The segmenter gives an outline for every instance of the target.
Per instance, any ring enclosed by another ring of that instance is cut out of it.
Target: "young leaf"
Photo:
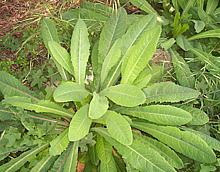
[[[131,145],[133,140],[132,130],[131,129],[130,125],[126,119],[121,115],[113,111],[107,111],[105,115],[106,117],[106,123],[108,131],[111,136],[112,137],[119,142],[124,145]]]
[[[71,62],[70,56],[66,49],[62,47],[61,46],[60,44],[54,41],[49,41],[48,43],[49,49],[52,55],[57,62],[66,70],[71,74],[73,75],[74,74],[73,69]]]
[[[13,96],[15,97],[9,97],[5,99],[4,98],[4,102],[10,104],[14,106],[20,107],[27,110],[33,110],[37,112],[45,112],[54,114],[58,115],[62,117],[65,117],[72,118],[73,114],[73,113],[60,106],[59,105],[54,103],[47,100],[43,100],[36,103],[33,103],[30,99],[23,97]]]
[[[205,27],[205,23],[203,21],[199,20],[191,20],[193,21],[195,25],[194,26],[196,33],[200,33]]]
[[[15,77],[11,75],[6,72],[2,71],[0,71],[0,90],[4,96],[6,99],[6,97],[19,96],[30,98],[34,100],[38,100],[38,98],[35,94],[35,93],[31,91],[26,87],[22,85],[20,81],[15,78]]]
[[[147,13],[150,13],[157,14],[157,13],[151,5],[145,0],[131,0],[130,2],[134,5],[136,6]]]
[[[81,139],[86,136],[89,132],[90,127],[92,123],[92,121],[88,116],[88,112],[89,106],[90,105],[86,104],[77,111],[73,117],[70,123],[68,136],[70,141],[77,141]]]
[[[151,135],[167,145],[172,148],[176,151],[190,158],[200,162],[208,163],[212,163],[216,161],[216,158],[214,153],[212,150],[205,141],[198,136],[194,134],[191,132],[186,131],[182,131],[179,129],[175,127],[165,126],[161,126],[150,124],[149,124],[142,122],[134,122],[133,125],[134,127],[143,131]]]
[[[209,38],[216,38],[214,37],[219,38],[220,38],[220,29],[213,29],[215,30],[211,30],[199,33],[200,34],[196,34],[192,36],[189,38],[187,39],[189,40],[191,40],[189,41],[198,39]]]
[[[37,172],[48,171],[51,165],[52,164],[53,164],[57,157],[56,156],[52,156],[49,155],[45,156],[39,161],[38,162],[30,171],[31,172]]]
[[[68,129],[65,129],[62,133],[50,142],[49,154],[52,156],[60,155],[63,151],[65,151],[68,146],[69,142],[68,137]]]
[[[195,84],[195,79],[192,72],[191,72],[189,67],[188,65],[185,61],[176,51],[170,50],[172,58],[172,61],[174,68],[176,76],[177,79],[180,84],[181,85],[187,87],[193,88]]]
[[[196,90],[194,90],[190,88],[180,86],[175,84],[171,82],[159,82],[161,83],[156,83],[151,85],[144,89],[144,90],[146,97],[146,101],[147,103],[156,102],[161,102],[159,103],[166,102],[178,102],[187,100],[192,99],[196,99],[200,94],[200,92]]]
[[[132,167],[141,171],[146,171],[146,169],[151,169],[151,171],[166,172],[164,171],[171,172],[175,172],[174,168],[156,151],[149,146],[145,144],[142,143],[142,141],[135,139],[132,144],[133,145],[123,145],[116,141],[117,140],[112,139],[108,132],[105,129],[101,128],[94,128],[93,130],[103,137],[112,145],[113,145],[122,156],[125,161],[131,164]]]
[[[60,84],[55,90],[53,96],[55,101],[58,102],[78,101],[80,102],[81,101],[86,98],[89,94],[89,92],[83,87],[85,86],[80,85],[77,83],[70,81]]]
[[[92,119],[97,119],[101,117],[106,113],[109,106],[108,105],[108,99],[106,97],[102,96],[101,96],[98,94],[94,92],[93,95],[93,97],[90,103],[89,110],[89,112],[88,116]]]
[[[116,109],[115,110],[120,113],[133,116],[134,117],[147,120],[158,124],[167,125],[183,125],[191,121],[192,119],[192,117],[189,112],[183,110],[179,108],[174,107],[169,105],[152,105],[142,107],[144,106],[139,107],[129,108],[120,107]]]
[[[122,63],[122,67],[121,71],[122,77],[121,83],[127,83],[132,84],[137,77],[144,68],[145,68],[153,54],[156,50],[156,48],[160,35],[161,31],[161,27],[158,25],[156,25],[153,29],[146,31],[140,39],[130,50],[125,58],[124,62]]]
[[[110,50],[115,41],[122,36],[125,32],[127,28],[126,24],[127,16],[126,11],[123,9],[125,8],[121,8],[116,12],[114,12],[114,14],[112,16],[105,24],[100,35],[99,46],[98,50],[99,52],[99,58],[98,62],[101,64],[102,64],[106,56]]]
[[[23,153],[19,156],[18,157],[13,159],[7,163],[6,163],[1,166],[0,167],[0,171],[5,172],[15,172],[19,170],[26,162],[31,160],[34,156],[44,150],[48,147],[48,144],[44,144],[44,145],[34,148],[24,153]]]
[[[90,51],[89,53],[90,47],[90,43],[89,43],[87,26],[86,25],[82,19],[79,19],[76,24],[72,35],[71,42],[71,60],[74,68],[75,78],[76,82],[80,84],[80,85],[84,85],[86,70],[87,62],[89,57]]]
[[[76,171],[77,164],[78,152],[78,145],[79,143],[77,142],[73,142],[75,143],[71,143],[69,147],[70,151],[65,162],[63,166],[63,172],[71,172]]]
[[[160,153],[160,155],[164,157],[169,164],[178,169],[180,169],[184,167],[184,165],[182,161],[176,153],[170,148],[164,144],[160,142],[155,139],[146,136],[135,134],[133,132],[134,137],[142,141],[143,143],[148,145],[153,149],[159,153]]]
[[[120,84],[118,85],[109,87],[102,91],[100,94],[107,97],[115,103],[119,105],[129,107],[133,107],[144,103],[145,101],[145,96],[143,92],[137,87],[132,85],[124,84]]]

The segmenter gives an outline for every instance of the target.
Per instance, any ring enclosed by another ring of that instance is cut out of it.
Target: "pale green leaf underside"
[[[81,101],[86,98],[89,94],[89,92],[83,87],[85,86],[80,85],[77,83],[70,81],[62,83],[55,89],[53,96],[55,101],[58,102],[78,101],[80,102]]]
[[[90,127],[92,123],[92,121],[88,116],[89,105],[87,104],[86,104],[77,111],[73,117],[70,123],[68,137],[70,141],[77,141],[85,137],[89,132]]]
[[[68,146],[69,142],[68,137],[68,129],[66,129],[54,139],[50,142],[49,154],[52,156],[60,155]]]
[[[80,85],[84,85],[86,70],[87,63],[90,53],[89,48],[90,50],[90,44],[88,36],[88,30],[86,25],[83,20],[79,19],[76,24],[74,28],[74,29],[71,40],[71,58],[72,64],[74,68],[74,74],[76,82],[80,84]]]
[[[4,98],[4,103],[5,102],[14,106],[20,107],[27,110],[32,110],[38,112],[43,112],[52,113],[62,117],[62,116],[65,117],[71,118],[72,117],[74,113],[71,112],[60,106],[55,103],[51,102],[47,100],[37,101],[39,102],[33,103],[32,103],[30,99],[23,97],[13,96],[15,97],[9,97],[5,99]]]
[[[120,85],[112,86],[102,91],[100,94],[105,96],[107,97],[115,103],[119,105],[129,107],[133,107],[141,104],[145,102],[145,96],[143,92],[137,87],[132,85],[124,84],[118,84]]]
[[[196,90],[194,90],[190,88],[180,86],[175,84],[171,82],[159,82],[161,83],[156,83],[151,85],[144,89],[145,94],[146,98],[146,103],[157,102],[161,102],[159,103],[166,102],[178,102],[192,99],[196,99],[200,94],[200,92]]]
[[[212,150],[204,140],[200,137],[196,135],[191,132],[186,131],[182,131],[179,129],[175,127],[165,126],[161,126],[139,122],[134,122],[133,125],[134,127],[139,129],[151,135],[167,145],[172,148],[176,151],[190,158],[200,162],[207,163],[212,163],[216,161],[216,158],[214,153]]]
[[[113,111],[107,111],[105,115],[106,119],[107,130],[111,136],[112,137],[119,142],[124,145],[131,145],[133,140],[133,137],[131,127],[127,120],[120,114],[117,113]]]
[[[148,106],[145,106],[130,108],[119,107],[116,111],[119,112],[123,114],[130,115],[138,118],[147,120],[158,124],[167,125],[183,125],[191,121],[192,119],[192,117],[189,112],[183,110],[179,108],[168,105],[152,105]]]

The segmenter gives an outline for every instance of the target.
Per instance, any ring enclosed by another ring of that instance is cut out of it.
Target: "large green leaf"
[[[106,113],[109,106],[108,103],[108,99],[106,97],[102,96],[101,96],[98,94],[94,92],[93,95],[93,97],[90,103],[89,109],[89,113],[88,116],[92,119],[97,119],[101,117]]]
[[[75,143],[71,143],[69,147],[70,150],[67,157],[65,162],[63,166],[63,172],[72,172],[76,171],[77,164],[78,154],[78,144],[80,143],[76,142],[73,142]]]
[[[142,107],[144,106],[139,107],[129,108],[120,107],[115,110],[120,113],[133,116],[138,118],[147,120],[158,124],[169,125],[183,125],[191,121],[192,119],[192,117],[189,112],[183,110],[179,108],[174,107],[169,105],[152,105]]]
[[[112,139],[108,132],[105,129],[101,128],[94,128],[93,130],[102,136],[112,145],[113,145],[122,156],[122,157],[126,162],[130,163],[132,167],[137,169],[141,171],[146,171],[146,169],[156,172],[175,172],[174,168],[156,151],[149,146],[150,145],[144,144],[141,140],[135,139],[132,144],[133,145],[123,145],[116,141],[117,140]]]
[[[206,13],[209,14],[213,14],[213,13],[218,6],[219,2],[219,0],[208,0],[207,2],[206,9]]]
[[[100,172],[118,172],[115,162],[113,156],[108,163],[104,163],[104,161],[101,161],[100,166]]]
[[[108,131],[111,136],[112,137],[119,142],[124,145],[131,145],[133,140],[133,137],[131,128],[129,123],[122,115],[117,113],[113,111],[107,111],[105,115],[106,117],[106,123]]]
[[[84,85],[85,79],[86,70],[87,62],[89,57],[90,51],[89,53],[90,45],[88,37],[88,32],[87,27],[83,20],[79,19],[76,24],[72,35],[71,44],[71,59],[74,69],[75,78],[76,82],[80,84],[80,85]]]
[[[30,98],[34,100],[38,100],[38,97],[36,96],[34,92],[30,91],[27,87],[23,86],[19,80],[18,80],[13,76],[4,71],[0,71],[0,90],[1,92],[4,96],[5,97],[19,96],[26,97]]]
[[[171,82],[159,82],[161,83],[156,83],[151,85],[144,89],[144,90],[146,97],[146,101],[147,103],[156,102],[161,102],[159,103],[166,102],[178,102],[187,100],[191,99],[195,99],[200,95],[199,91],[191,89],[192,88],[183,87],[175,84]]]
[[[53,57],[59,64],[60,65],[71,74],[74,74],[73,69],[73,67],[71,63],[71,59],[69,54],[65,48],[64,48],[58,43],[54,41],[49,41],[48,44],[49,49]]]
[[[10,109],[12,108],[6,108],[0,101],[0,121],[3,121],[12,120],[14,115],[15,115],[14,112]]]
[[[14,106],[20,107],[24,109],[31,110],[33,110],[37,112],[43,112],[52,113],[62,117],[66,117],[71,118],[73,115],[73,113],[58,105],[54,103],[47,100],[38,101],[37,103],[33,103],[30,99],[24,97],[12,96],[14,97],[9,97],[5,99],[4,98],[4,102],[10,104]]]
[[[55,101],[58,102],[78,101],[81,101],[86,98],[89,94],[89,92],[83,87],[85,86],[80,85],[77,83],[70,81],[60,84],[55,90],[53,96]]]
[[[43,155],[45,156],[39,161],[38,162],[30,171],[31,172],[39,172],[48,171],[51,165],[53,164],[57,157],[56,156],[46,155],[48,156]]]
[[[188,65],[182,57],[175,51],[170,50],[171,52],[172,58],[172,62],[174,67],[175,73],[177,79],[180,84],[181,85],[187,87],[193,88],[195,84],[195,79],[192,72],[191,72],[189,67]]]
[[[13,159],[7,163],[6,163],[1,166],[0,167],[0,171],[3,172],[15,172],[19,170],[26,162],[31,160],[34,156],[48,147],[48,144],[44,144],[44,145],[34,148],[22,154],[16,158]]]
[[[157,14],[157,13],[151,5],[145,0],[131,0],[130,2],[134,5],[136,6],[147,13],[150,13]]]
[[[175,127],[165,126],[161,126],[150,124],[149,124],[142,122],[133,122],[133,126],[136,128],[141,130],[151,135],[167,145],[172,148],[176,151],[183,154],[184,155],[197,161],[207,163],[212,163],[216,161],[215,153],[212,150],[205,141],[198,136],[188,131],[182,131],[179,129]]]
[[[116,64],[112,70],[111,77],[109,77],[106,85],[108,86],[106,87],[113,85],[116,81],[118,78],[120,74],[121,65],[123,61],[127,55],[129,51],[130,53],[130,48],[142,37],[143,33],[149,30],[154,27],[157,21],[155,15],[147,15],[137,20],[129,27],[127,31],[122,37],[122,47],[121,49],[122,53],[122,57],[120,61]]]
[[[161,30],[161,29],[160,25],[156,25],[155,27],[150,30],[146,31],[142,36],[138,42],[132,47],[131,48],[127,54],[123,63],[122,64],[121,72],[122,76],[121,84],[122,83],[128,83],[132,84],[138,76],[140,73],[146,66],[156,50],[156,47],[160,36]]]
[[[50,142],[49,154],[52,156],[60,155],[68,146],[69,142],[68,137],[68,129],[65,129],[62,133]]]
[[[213,29],[215,30],[211,30],[199,33],[200,34],[196,34],[192,36],[189,38],[187,39],[189,40],[193,40],[205,38],[220,38],[220,29]]]
[[[112,16],[105,24],[100,35],[99,46],[98,50],[99,52],[99,63],[102,64],[106,56],[110,50],[115,41],[122,36],[125,32],[127,27],[126,25],[127,15],[125,10],[123,9],[125,8],[121,8],[116,12],[114,12],[114,14]]]
[[[70,141],[77,141],[81,139],[86,136],[89,132],[90,127],[92,123],[92,121],[88,116],[89,105],[87,104],[86,104],[77,111],[73,117],[70,123],[68,136]]]
[[[105,96],[107,97],[115,103],[119,105],[125,106],[128,107],[133,107],[144,103],[145,101],[145,96],[143,92],[137,87],[132,85],[124,84],[118,84],[120,85],[112,86],[102,91],[100,94]]]
[[[151,148],[155,150],[169,162],[169,164],[178,169],[180,169],[184,167],[184,165],[182,161],[176,153],[170,148],[164,144],[160,142],[155,139],[145,136],[141,135],[139,136],[136,134],[134,134],[135,139],[136,137],[141,140],[144,144],[148,144]]]

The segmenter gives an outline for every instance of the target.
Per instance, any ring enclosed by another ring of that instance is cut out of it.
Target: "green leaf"
[[[105,162],[101,161],[100,166],[100,172],[118,172],[117,168],[116,167],[115,160],[114,162],[113,156],[110,161],[107,163],[103,163]]]
[[[85,137],[89,132],[90,127],[92,123],[92,121],[88,116],[89,105],[87,104],[86,104],[77,111],[73,117],[70,123],[68,136],[70,141],[77,141]]]
[[[134,133],[134,138],[136,138],[142,141],[143,143],[148,145],[153,149],[159,153],[160,153],[160,155],[164,157],[169,164],[178,169],[180,169],[184,167],[184,165],[182,161],[176,153],[170,148],[164,144],[160,142],[155,139],[146,136],[135,134]]]
[[[166,50],[170,49],[175,43],[176,42],[174,38],[171,38],[161,43],[161,47]]]
[[[109,87],[102,91],[100,94],[107,97],[115,103],[119,105],[129,107],[133,107],[144,103],[145,101],[145,96],[143,92],[137,87],[132,85],[124,84],[120,84],[118,85]]]
[[[157,13],[151,5],[145,0],[131,0],[130,2],[134,5],[136,6],[147,13],[150,13],[157,14]]]
[[[63,166],[63,172],[72,172],[76,171],[77,164],[78,152],[78,144],[80,143],[76,142],[73,142],[75,143],[71,143],[69,147],[70,151]]]
[[[189,38],[187,39],[191,41],[192,40],[200,39],[207,38],[220,38],[220,29],[213,29],[215,30],[211,30],[204,32],[202,32],[198,34],[196,34]]]
[[[147,103],[156,102],[161,102],[159,103],[166,102],[178,102],[192,99],[196,99],[200,94],[200,92],[196,90],[194,90],[190,88],[180,86],[175,84],[171,82],[159,82],[161,83],[156,83],[151,85],[144,89],[145,94]]]
[[[203,111],[197,108],[194,108],[186,105],[184,106],[185,105],[179,107],[184,110],[189,112],[192,116],[192,121],[191,121],[186,125],[203,125],[209,122],[209,118],[207,114]]]
[[[191,121],[192,119],[192,117],[189,112],[186,111],[179,108],[174,107],[169,105],[151,105],[149,106],[145,106],[130,108],[118,107],[120,108],[115,109],[117,112],[128,115],[138,118],[147,120],[158,124],[167,125],[183,125]]]
[[[136,79],[133,84],[139,88],[141,89],[146,87],[150,81],[152,77],[152,74],[148,73],[150,72],[144,69],[139,75]]]
[[[130,52],[130,48],[142,37],[143,33],[149,30],[154,27],[157,22],[156,16],[152,14],[153,15],[148,15],[141,18],[137,20],[134,20],[137,22],[135,22],[128,28],[127,32],[123,35],[121,39],[122,41],[122,49],[121,47],[122,55],[121,60],[116,64],[112,70],[111,77],[109,77],[109,78],[106,85],[108,87],[114,84],[120,75],[121,65],[127,55],[128,52]]]
[[[19,156],[18,157],[13,159],[7,163],[6,163],[1,166],[0,167],[0,171],[5,172],[15,172],[19,170],[26,162],[31,160],[34,156],[42,151],[48,147],[48,144],[44,144],[44,145],[34,148],[24,153],[23,153]]]
[[[30,98],[34,100],[38,100],[38,98],[35,94],[35,93],[31,91],[26,87],[22,85],[20,81],[15,78],[15,77],[4,71],[0,71],[0,90],[3,95],[4,95],[5,99],[6,97],[19,96]]]
[[[219,2],[219,0],[208,0],[207,2],[206,9],[206,13],[209,14],[213,14],[213,13],[218,6]]]
[[[106,97],[102,96],[101,96],[98,94],[94,92],[93,95],[93,97],[90,103],[89,109],[89,113],[88,116],[92,119],[97,119],[101,117],[106,113],[109,106],[108,103],[108,99]]]
[[[158,25],[156,25],[153,29],[149,30],[143,34],[139,41],[130,49],[122,65],[121,71],[122,77],[121,83],[128,83],[132,84],[136,78],[137,78],[140,73],[146,66],[156,50],[156,48],[160,35],[161,31],[161,27]]]
[[[0,121],[3,121],[12,120],[14,115],[15,115],[13,111],[12,112],[11,108],[7,108],[4,106],[3,105],[0,101]]]
[[[49,154],[52,156],[60,155],[63,151],[65,151],[68,146],[69,142],[68,137],[68,129],[65,129],[63,132],[50,142]]]
[[[205,27],[205,23],[203,21],[197,20],[191,20],[193,21],[195,25],[194,26],[196,33],[200,33]]]
[[[20,107],[24,109],[31,110],[33,110],[37,112],[45,112],[55,114],[62,117],[66,117],[71,118],[73,116],[73,112],[71,112],[60,106],[54,103],[47,100],[38,101],[37,103],[33,103],[30,99],[23,97],[13,96],[15,97],[9,97],[5,99],[4,98],[4,102],[10,104],[14,106]]]
[[[122,36],[125,32],[127,28],[126,24],[127,16],[126,11],[122,8],[116,11],[118,12],[114,12],[112,16],[105,24],[100,35],[99,46],[98,50],[99,52],[99,59],[98,61],[101,65],[111,48],[115,41]]]
[[[177,35],[176,41],[178,46],[180,47],[185,51],[187,51],[191,49],[192,47],[190,43],[184,36],[180,35],[178,37]]]
[[[53,57],[59,64],[60,65],[71,74],[74,74],[73,69],[73,67],[71,63],[71,59],[69,54],[65,48],[61,47],[62,46],[58,43],[54,41],[49,41],[48,43],[49,49]]]
[[[185,1],[187,2],[183,9],[182,16],[187,14],[191,7],[193,7],[195,3],[195,0],[188,0],[190,1]]]
[[[134,127],[143,131],[151,135],[167,145],[172,148],[176,151],[190,158],[200,162],[208,163],[212,163],[216,161],[215,153],[212,150],[205,141],[198,136],[194,134],[191,132],[186,131],[182,131],[179,129],[175,127],[165,126],[161,126],[139,122],[134,122],[133,125]]]
[[[87,27],[83,20],[81,19],[79,19],[76,24],[72,35],[71,42],[71,59],[74,69],[75,78],[76,82],[80,84],[80,85],[84,85],[86,70],[87,63],[90,53],[89,48],[90,50],[90,45],[88,37],[88,32]]]
[[[111,136],[112,137],[119,142],[124,145],[131,145],[133,140],[132,130],[131,129],[130,125],[126,119],[120,114],[117,113],[113,111],[107,111],[105,115],[106,117],[106,123],[108,131]]]
[[[101,128],[94,128],[93,130],[103,137],[112,145],[113,145],[122,156],[122,157],[126,162],[130,163],[132,167],[137,169],[141,171],[146,171],[146,169],[150,169],[151,171],[158,172],[175,172],[174,168],[156,151],[149,146],[145,144],[143,144],[141,140],[135,139],[132,144],[133,145],[123,145],[116,141],[117,140],[112,139],[108,132],[105,129]]]
[[[182,57],[175,51],[170,50],[172,58],[172,62],[173,64],[176,77],[180,85],[183,86],[193,88],[195,84],[195,79],[192,72],[191,72],[189,67],[188,65]]]
[[[39,172],[48,171],[51,165],[51,163],[52,165],[57,157],[52,156],[48,155],[47,156],[43,155],[45,156],[39,161],[38,162],[30,171],[31,172]]]
[[[66,82],[64,82],[57,87],[54,92],[53,96],[55,101],[58,102],[78,101],[80,102],[81,101],[87,97],[90,93],[83,87],[85,86],[80,85],[77,83],[70,81]]]

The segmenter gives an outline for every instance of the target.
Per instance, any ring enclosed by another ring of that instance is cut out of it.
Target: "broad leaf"
[[[107,129],[109,133],[111,136],[112,137],[119,142],[124,145],[131,145],[133,140],[132,130],[131,129],[130,125],[126,119],[120,114],[117,113],[113,111],[107,111],[105,115],[106,117],[106,121]]]
[[[196,99],[200,94],[199,91],[191,89],[192,88],[183,87],[175,84],[171,82],[159,82],[161,83],[156,83],[151,85],[144,89],[144,90],[146,97],[146,101],[147,103],[156,102],[161,102],[159,103],[166,102],[178,102],[192,99]]]
[[[6,72],[2,71],[0,71],[0,90],[4,96],[6,99],[6,97],[19,96],[26,97],[30,98],[34,100],[38,100],[38,97],[31,91],[26,87],[22,85],[20,81],[15,78],[15,77],[11,75]]]
[[[80,102],[81,101],[86,98],[89,94],[89,92],[83,87],[85,86],[80,85],[77,83],[71,81],[67,81],[59,85],[55,90],[53,96],[55,101],[58,102],[78,101]]]
[[[204,140],[200,137],[196,135],[191,132],[186,131],[182,131],[179,129],[175,127],[165,126],[161,126],[139,122],[134,122],[133,125],[134,127],[143,131],[151,135],[167,145],[172,148],[176,151],[190,158],[200,162],[208,163],[212,163],[216,161],[216,158],[214,153],[212,150]]]
[[[102,91],[100,94],[105,96],[107,97],[115,103],[119,105],[125,106],[128,107],[133,107],[144,103],[145,101],[145,96],[143,92],[137,87],[132,85],[124,84],[118,84],[120,85],[112,86]]]
[[[76,171],[77,164],[78,154],[78,145],[79,143],[77,142],[73,142],[75,143],[71,143],[69,147],[70,150],[65,162],[63,166],[63,172],[72,172]]]
[[[48,43],[49,49],[53,57],[59,64],[60,65],[71,74],[73,75],[74,74],[73,69],[73,67],[71,63],[71,59],[69,54],[65,48],[61,47],[62,46],[58,43],[54,41],[49,41]]]
[[[89,57],[90,51],[89,53],[90,45],[88,37],[88,32],[87,27],[83,20],[79,19],[76,24],[72,35],[71,44],[71,59],[74,69],[75,78],[76,82],[80,84],[80,85],[84,85],[86,70],[87,62]]]
[[[102,96],[101,96],[98,94],[94,92],[93,95],[93,97],[90,103],[89,109],[89,113],[88,116],[92,119],[97,119],[101,117],[106,113],[109,106],[108,103],[108,99],[106,97]]]
[[[0,103],[0,121],[4,121],[11,120],[13,119],[14,113],[11,109],[12,108],[6,108],[5,105],[4,107],[2,103]]]
[[[211,30],[204,32],[202,32],[198,34],[193,35],[192,37],[188,38],[188,40],[193,40],[207,38],[220,38],[220,29],[213,29],[215,30]]]
[[[34,156],[42,151],[48,147],[48,144],[44,144],[44,145],[34,148],[22,154],[16,158],[13,159],[7,163],[6,163],[1,166],[0,167],[0,171],[3,172],[15,172],[19,170],[26,162],[31,160]]]
[[[150,13],[157,14],[157,13],[154,9],[148,2],[149,1],[143,0],[131,0],[130,2],[134,5],[136,6],[147,13]]]
[[[87,104],[86,104],[77,111],[73,117],[70,123],[68,136],[70,141],[77,141],[85,137],[89,132],[90,127],[92,123],[92,121],[88,116],[89,105]]]
[[[101,161],[100,166],[100,172],[118,172],[118,170],[117,170],[115,162],[113,156],[108,163],[103,163],[105,162]]]
[[[52,156],[60,155],[68,146],[69,142],[68,137],[68,129],[65,129],[62,133],[50,142],[49,154]]]
[[[218,6],[219,2],[219,0],[208,0],[207,2],[206,9],[206,13],[209,14],[213,14],[213,13]]]
[[[181,85],[187,87],[193,88],[195,84],[195,79],[192,72],[191,72],[189,67],[188,65],[182,57],[175,51],[170,50],[171,52],[172,58],[172,62],[174,67],[175,73],[177,79],[180,84]]]
[[[156,48],[160,35],[161,31],[161,27],[158,25],[157,24],[154,28],[145,32],[137,43],[131,48],[127,54],[123,63],[122,64],[122,70],[121,68],[122,78],[121,83],[128,83],[132,84],[138,76],[140,73],[146,66],[156,50]]]
[[[93,130],[103,137],[112,145],[113,145],[122,156],[122,157],[126,162],[130,163],[132,167],[137,169],[141,171],[146,171],[146,169],[156,172],[175,172],[174,168],[156,151],[149,146],[145,144],[142,143],[142,141],[135,139],[132,144],[133,145],[123,145],[116,141],[117,140],[112,139],[108,132],[105,129],[101,128],[94,128]]]
[[[45,156],[39,161],[38,162],[30,171],[31,172],[38,172],[47,171],[49,170],[51,165],[53,164],[57,157],[55,156],[46,155],[48,156],[43,155]]]
[[[182,15],[186,15],[190,9],[190,8],[194,6],[195,0],[191,0],[189,1],[185,1],[187,2],[184,7],[183,10]]]
[[[178,37],[177,35],[176,41],[177,45],[185,51],[187,51],[192,48],[192,45],[190,43],[184,36],[180,35]]]
[[[189,112],[183,110],[179,108],[174,107],[169,105],[151,105],[149,106],[129,108],[120,107],[115,110],[123,114],[130,115],[134,117],[147,120],[158,124],[167,125],[183,125],[191,121],[192,119],[192,117]]]
[[[73,113],[58,105],[54,103],[47,100],[38,101],[37,103],[33,103],[30,99],[23,97],[13,96],[15,97],[9,97],[5,99],[4,98],[4,102],[10,104],[14,106],[20,107],[27,110],[33,110],[37,112],[45,112],[55,114],[62,117],[66,117],[71,118],[73,115]]]

